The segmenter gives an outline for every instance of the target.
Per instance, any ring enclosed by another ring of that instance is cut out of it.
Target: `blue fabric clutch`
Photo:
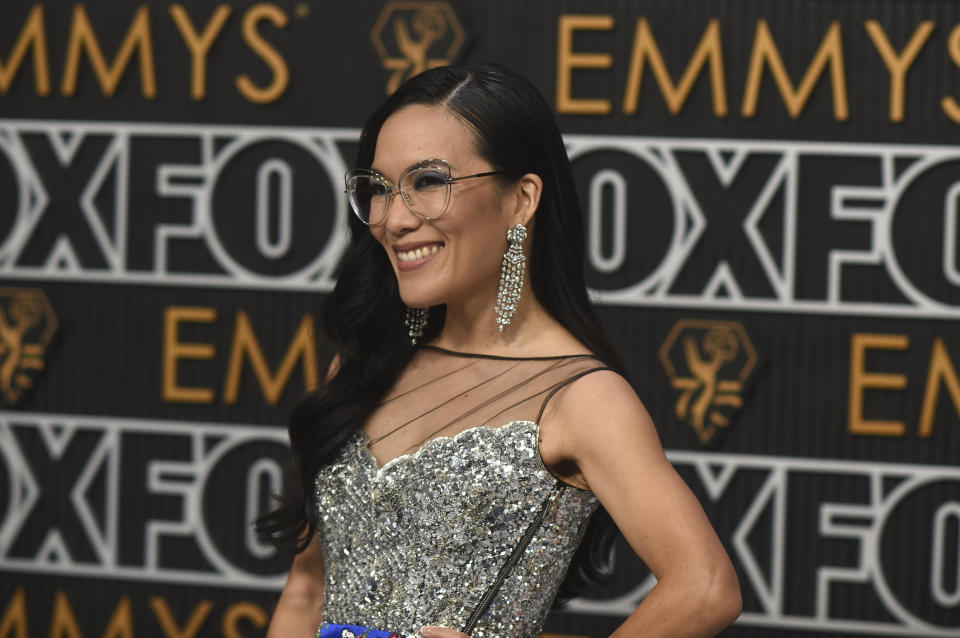
[[[319,627],[316,638],[405,638],[402,634],[368,628],[363,626],[342,624],[325,623]]]

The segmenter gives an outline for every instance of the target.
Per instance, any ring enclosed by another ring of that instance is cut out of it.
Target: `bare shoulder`
[[[618,373],[609,369],[601,369],[585,374],[567,385],[547,407],[544,412],[544,419],[555,420],[574,430],[580,430],[579,423],[591,430],[606,423],[617,425],[634,422],[638,419],[649,420],[649,416],[642,402],[634,389],[626,379]]]
[[[611,370],[600,370],[584,375],[563,388],[547,406],[541,420],[541,454],[547,467],[561,478],[579,487],[588,488],[583,470],[595,462],[607,462],[612,452],[619,449],[639,450],[650,456],[651,460],[663,458],[663,452],[653,421],[634,389],[624,377]]]
[[[592,397],[614,399],[633,399],[639,401],[636,392],[627,380],[620,374],[609,368],[602,368],[585,374],[568,384],[562,393],[566,396],[561,401],[565,403],[575,403]],[[573,406],[565,406],[564,409],[568,409]]]

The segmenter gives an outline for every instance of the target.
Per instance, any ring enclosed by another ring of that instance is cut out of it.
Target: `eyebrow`
[[[411,170],[436,163],[441,162],[445,163],[450,168],[451,172],[453,168],[449,161],[434,157],[420,160],[408,166],[402,170],[401,175],[405,174]],[[375,172],[386,180],[384,172],[372,165],[369,170]]]

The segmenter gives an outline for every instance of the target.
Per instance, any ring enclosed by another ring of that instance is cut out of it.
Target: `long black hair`
[[[535,297],[549,313],[610,368],[626,376],[626,370],[606,338],[589,304],[584,279],[583,221],[563,140],[547,102],[528,80],[498,65],[458,65],[427,70],[404,83],[370,116],[361,132],[356,167],[370,168],[381,127],[390,115],[409,105],[443,106],[475,132],[477,153],[495,169],[509,175],[538,174],[544,183],[532,233],[530,280]],[[396,278],[385,253],[364,224],[350,215],[351,242],[344,255],[337,284],[324,309],[324,323],[340,360],[336,374],[294,408],[289,427],[295,482],[279,508],[258,521],[258,529],[281,546],[303,551],[315,532],[312,480],[351,433],[362,427],[380,399],[390,389],[415,352],[402,322],[405,307],[400,298]],[[601,508],[591,519],[584,542],[576,555],[560,595],[569,594],[599,581],[608,567],[614,529],[610,516]],[[429,342],[442,328],[446,309],[440,306],[432,308],[422,341]]]

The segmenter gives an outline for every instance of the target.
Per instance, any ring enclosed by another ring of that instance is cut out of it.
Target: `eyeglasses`
[[[370,226],[378,225],[385,220],[387,209],[394,195],[399,192],[404,203],[411,212],[427,222],[441,217],[447,212],[452,184],[463,180],[502,174],[507,171],[489,171],[461,177],[451,177],[449,164],[445,160],[429,159],[414,165],[401,176],[397,185],[392,185],[381,173],[366,169],[349,169],[345,175],[345,190],[352,209],[361,222]]]

